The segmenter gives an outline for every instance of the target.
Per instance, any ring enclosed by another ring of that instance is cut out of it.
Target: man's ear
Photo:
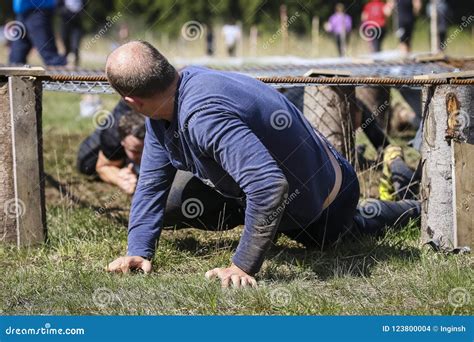
[[[133,109],[139,112],[141,111],[139,110],[143,107],[143,103],[139,98],[135,97],[125,96],[124,99],[125,102]]]

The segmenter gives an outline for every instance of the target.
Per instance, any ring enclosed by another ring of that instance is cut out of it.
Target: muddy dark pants
[[[306,227],[295,227],[295,223],[289,222],[285,216],[280,225],[280,230],[286,235],[292,239],[310,248],[322,248],[328,244],[337,240],[340,236],[344,236],[354,228],[354,217],[357,211],[357,205],[360,193],[358,180],[354,170],[346,160],[339,159],[343,179],[339,193],[334,200],[320,215],[315,222]],[[292,229],[287,228],[292,227]]]
[[[409,168],[407,164],[400,158],[396,158],[390,165],[390,170],[392,174],[391,179],[395,192],[397,199],[414,199],[418,198],[419,194],[419,184],[421,180],[421,162],[415,171]]]
[[[188,172],[178,170],[176,174],[169,193],[166,206],[164,220],[164,227],[175,226],[178,228],[184,228],[191,227],[209,231],[227,230],[243,224],[244,220],[244,210],[241,204],[237,200],[230,198],[226,198],[205,184]]]
[[[396,229],[403,227],[412,219],[417,219],[421,213],[421,209],[420,202],[413,200],[405,200],[394,202],[372,199],[364,201],[359,205],[357,205],[359,198],[359,184],[355,172],[347,168],[343,168],[343,183],[339,194],[331,205],[323,211],[318,219],[311,225],[302,229],[296,229],[288,231],[283,230],[284,234],[310,248],[323,248],[331,245],[340,239],[345,237],[365,235],[379,236],[383,234],[387,228],[392,227]]]
[[[393,202],[374,200],[367,200],[358,207],[359,195],[359,184],[355,173],[347,161],[342,161],[343,181],[339,194],[330,206],[324,210],[314,223],[306,227],[302,227],[285,216],[281,220],[279,231],[309,248],[319,248],[327,246],[343,237],[357,235],[381,235],[387,227],[401,227],[407,224],[410,219],[414,219],[420,217],[420,205],[418,201],[408,200]],[[165,226],[193,227],[208,230],[226,230],[244,224],[244,208],[237,200],[226,198],[215,191],[187,172],[178,171],[172,186],[167,202],[165,218]],[[194,210],[188,210],[192,206]]]

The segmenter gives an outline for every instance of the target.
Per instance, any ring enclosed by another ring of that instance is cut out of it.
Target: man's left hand
[[[205,277],[208,279],[219,278],[221,282],[222,288],[227,288],[232,285],[234,288],[257,287],[257,283],[254,277],[251,276],[236,266],[233,263],[230,267],[226,268],[215,268],[206,272]]]

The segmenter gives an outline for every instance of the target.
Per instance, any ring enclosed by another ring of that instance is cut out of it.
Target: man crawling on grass
[[[371,201],[365,206],[358,208],[359,184],[353,167],[306,120],[300,111],[278,91],[253,78],[236,73],[215,71],[199,67],[187,67],[178,72],[152,45],[143,41],[133,41],[119,47],[107,59],[106,72],[109,82],[131,108],[147,116],[144,149],[141,161],[140,174],[130,213],[127,256],[121,257],[109,264],[108,271],[126,273],[132,269],[141,269],[148,274],[152,268],[151,262],[163,225],[167,200],[177,170],[188,171],[216,191],[239,202],[244,210],[244,230],[230,265],[208,271],[206,278],[219,278],[223,287],[237,287],[256,286],[254,275],[259,271],[278,231],[308,247],[326,247],[343,237],[361,234],[379,234],[388,226],[405,224],[409,219],[419,216],[420,208],[418,202],[408,200],[396,202]],[[213,203],[202,202],[204,209]]]

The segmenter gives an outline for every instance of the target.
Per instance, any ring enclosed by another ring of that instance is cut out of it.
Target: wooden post
[[[244,40],[245,35],[243,33],[243,25],[242,21],[237,21],[237,23],[236,23],[239,29],[240,35],[236,43],[237,44],[236,49],[236,56],[239,57],[243,57],[244,55],[244,48],[245,38]]]
[[[44,241],[46,236],[46,218],[45,213],[42,150],[41,108],[42,90],[41,82],[36,76],[45,72],[36,68],[0,68],[0,132],[0,208],[1,212],[0,235],[0,241],[15,244],[19,246],[30,246]]]
[[[289,43],[288,28],[288,20],[287,9],[286,5],[282,4],[280,7],[280,26],[282,41],[283,50],[283,54],[287,54],[288,52]]]
[[[439,52],[439,45],[438,22],[438,13],[437,9],[438,5],[438,1],[436,0],[431,0],[430,3],[430,21],[431,47],[431,51],[434,55],[435,54]]]
[[[342,52],[342,56],[339,57],[347,57],[347,34],[345,26],[345,22],[344,24],[344,28],[341,35],[341,40]]]
[[[256,25],[252,25],[250,29],[249,41],[250,47],[250,55],[253,56],[257,56],[258,36],[258,29]]]
[[[474,144],[464,143],[453,141],[454,160],[453,185],[454,195],[454,215],[455,217],[454,226],[456,246],[467,246],[474,247],[474,181],[473,175],[474,171]]]
[[[320,27],[320,22],[319,17],[315,16],[312,19],[312,31],[311,29],[312,35],[312,55],[315,57],[319,55],[319,51],[320,31],[319,33]]]
[[[340,152],[354,165],[355,156],[354,135],[353,133],[354,129],[353,120],[356,109],[355,102],[355,87],[351,86],[345,86],[341,87],[333,86],[309,86],[305,88],[304,101],[304,114],[313,127],[319,130],[331,143]]]
[[[472,175],[474,174],[474,113],[472,109],[474,105],[474,87],[470,86],[441,85],[430,87],[424,87],[423,94],[424,119],[423,126],[422,159],[422,238],[424,242],[432,242],[443,250],[466,246],[473,246],[474,186]]]

